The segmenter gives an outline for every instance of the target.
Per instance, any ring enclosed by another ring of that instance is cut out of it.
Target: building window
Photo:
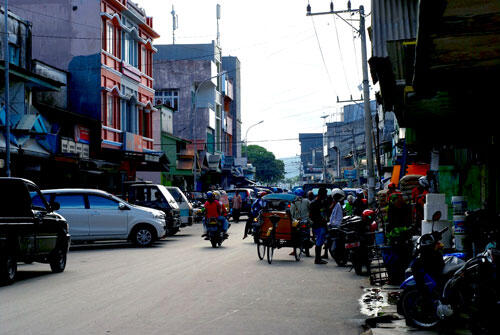
[[[175,111],[178,111],[179,97],[179,90],[177,89],[171,89],[167,90],[155,91],[155,100],[157,105],[161,105],[162,104],[167,106]]]
[[[114,33],[115,29],[114,27],[111,23],[107,23],[106,38],[106,51],[113,55],[115,54],[115,47],[114,49],[115,43]]]
[[[9,57],[10,63],[15,65],[20,66],[20,49],[17,45],[13,44],[9,44]]]
[[[207,151],[210,153],[214,153],[215,149],[215,141],[214,130],[207,128]]]
[[[110,127],[113,127],[114,123],[113,121],[114,117],[114,97],[110,95],[109,94],[106,98],[107,102],[106,111],[106,125]]]
[[[137,67],[137,43],[132,37],[129,33],[123,32],[123,54],[122,58],[126,63],[135,67]]]
[[[141,66],[140,70],[144,73],[146,73],[147,59],[147,55],[146,48],[143,46],[141,46]]]

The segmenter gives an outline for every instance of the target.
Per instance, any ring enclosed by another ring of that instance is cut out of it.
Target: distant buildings
[[[324,164],[323,157],[323,133],[299,133],[299,140],[301,148],[301,155],[300,155],[303,180],[306,181],[318,181],[323,179],[323,168]]]

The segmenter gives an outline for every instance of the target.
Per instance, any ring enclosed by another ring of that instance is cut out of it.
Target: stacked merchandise
[[[387,199],[387,193],[388,191],[389,190],[385,189],[380,191],[377,194],[377,201],[379,208],[379,217],[385,222],[387,219],[388,204]]]
[[[403,195],[404,200],[408,203],[412,202],[411,201],[411,197],[413,189],[418,186],[418,179],[423,176],[419,175],[406,175],[400,179],[400,190]]]
[[[448,226],[448,229],[443,235],[442,241],[446,249],[452,249],[452,235],[450,227],[450,222],[447,220],[448,216],[448,206],[445,200],[445,194],[430,193],[426,195],[426,202],[424,206],[424,220],[422,220],[422,230],[421,228],[422,235],[429,233],[433,231],[439,231]],[[438,211],[441,212],[441,220],[433,222],[432,216]]]
[[[467,207],[467,203],[465,197],[461,196],[452,196],[453,216],[453,223],[454,239],[455,249],[458,251],[464,251],[465,249],[464,245],[465,233],[465,218],[466,220],[465,214]]]

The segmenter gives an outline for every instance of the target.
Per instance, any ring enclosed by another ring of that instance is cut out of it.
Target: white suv
[[[139,246],[149,246],[156,240],[163,237],[166,232],[166,225],[165,214],[161,211],[144,207],[132,205],[117,197],[101,190],[85,189],[54,189],[41,191],[50,202],[56,202],[61,206],[57,212],[66,218],[73,241],[86,241],[128,239]]]

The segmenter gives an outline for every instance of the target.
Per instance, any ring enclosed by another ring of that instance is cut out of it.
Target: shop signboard
[[[345,169],[344,172],[344,179],[356,179],[357,177],[357,171],[353,169],[354,170],[349,170]]]
[[[75,138],[75,142],[80,143],[90,144],[90,132],[89,128],[84,127],[80,125],[75,125],[75,131],[74,129]]]
[[[61,138],[61,153],[74,154],[78,155],[78,157],[83,158],[89,158],[89,145],[84,143],[77,143],[71,139],[67,138]]]
[[[125,140],[124,139],[125,150],[128,151],[139,152],[143,152],[143,137],[140,135],[127,132],[124,134]]]

